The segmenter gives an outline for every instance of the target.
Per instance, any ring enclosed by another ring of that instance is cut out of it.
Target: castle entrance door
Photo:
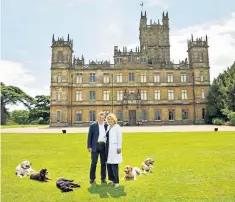
[[[136,125],[136,110],[129,110],[129,125],[131,126],[132,125]]]

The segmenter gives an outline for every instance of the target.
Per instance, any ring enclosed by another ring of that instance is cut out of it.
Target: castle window
[[[118,101],[122,101],[123,99],[123,92],[121,91],[117,91],[117,99]]]
[[[205,99],[205,94],[204,89],[201,89],[201,99]]]
[[[64,62],[64,60],[63,51],[58,51],[57,54],[57,62]]]
[[[118,118],[117,116],[118,120],[119,121],[123,121],[123,111],[118,111]]]
[[[182,72],[181,75],[181,82],[186,82],[187,80],[187,74],[184,72]]]
[[[146,81],[146,73],[141,73],[141,83],[147,82]]]
[[[80,111],[78,112],[76,112],[76,122],[81,122],[82,120],[82,112]]]
[[[156,100],[160,100],[160,90],[155,90],[154,95],[154,99]]]
[[[108,101],[109,99],[110,91],[104,91],[103,94],[103,99],[104,101]]]
[[[175,119],[175,110],[173,109],[169,109],[168,113],[169,117],[169,121],[174,121]]]
[[[91,122],[96,121],[96,112],[94,111],[90,111],[90,121],[93,121]]]
[[[110,77],[109,73],[104,73],[103,78],[103,82],[105,83],[109,83],[110,81]]]
[[[62,97],[62,92],[60,91],[58,92],[57,93],[57,101],[61,101]]]
[[[160,121],[161,119],[161,109],[160,111],[159,109],[155,111],[155,120]]]
[[[118,64],[122,64],[123,62],[123,58],[116,58],[116,63]]]
[[[181,90],[181,94],[182,100],[187,100],[188,99],[187,94],[187,90]]]
[[[146,58],[140,58],[140,62],[142,63],[146,63]]]
[[[182,120],[188,120],[188,109],[182,109]]]
[[[146,90],[142,90],[141,93],[141,100],[147,100],[147,91]]]
[[[96,78],[95,73],[90,73],[90,82],[95,82],[96,80]]]
[[[118,73],[117,76],[117,83],[122,83],[122,73]]]
[[[206,119],[205,118],[205,113],[206,115],[205,111],[205,108],[202,108],[202,120]]]
[[[90,101],[94,101],[96,96],[96,95],[95,91],[90,91]]]
[[[134,63],[135,62],[135,58],[131,57],[130,56],[129,61],[130,63]]]
[[[146,121],[147,119],[147,110],[142,110],[142,121]]]
[[[61,111],[56,111],[56,118],[58,123],[62,122],[61,121]]]
[[[83,79],[82,76],[83,78],[83,74],[82,73],[78,73],[77,75],[76,73],[76,83],[82,83]]]
[[[154,73],[154,82],[160,82],[160,73]]]
[[[82,101],[83,100],[82,97],[82,91],[77,91],[76,94],[76,101]]]
[[[59,72],[57,77],[57,81],[58,83],[62,82],[62,76],[61,72]]]
[[[173,73],[168,73],[168,82],[173,82]]]
[[[129,73],[129,81],[134,81],[135,79],[134,73]]]
[[[200,72],[200,81],[203,82],[204,80],[204,76],[203,72]]]
[[[174,100],[174,90],[168,90],[168,100]]]

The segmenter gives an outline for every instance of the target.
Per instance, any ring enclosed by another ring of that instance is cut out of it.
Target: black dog
[[[63,192],[69,192],[74,190],[72,188],[82,187],[78,184],[73,183],[73,180],[69,180],[64,178],[61,178],[57,180],[56,184],[57,188],[58,188]]]
[[[47,169],[43,169],[39,172],[41,173],[34,173],[30,175],[30,179],[39,181],[46,182],[49,180],[52,180],[46,177],[48,176],[46,176],[48,173]]]

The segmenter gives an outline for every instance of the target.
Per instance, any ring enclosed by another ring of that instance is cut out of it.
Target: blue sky
[[[64,36],[66,39],[68,32],[74,41],[74,55],[79,56],[84,55],[86,62],[90,59],[108,59],[112,60],[113,48],[115,45],[132,47],[138,45],[138,31],[141,7],[140,5],[141,1],[133,0],[41,0],[23,0],[19,1],[13,0],[2,0],[2,22],[2,36],[1,38],[2,46],[0,66],[1,73],[0,80],[8,84],[19,86],[27,93],[33,96],[40,94],[49,94],[50,80],[50,74],[51,40],[53,32],[56,38]],[[215,77],[235,60],[235,0],[229,0],[224,1],[220,0],[200,0],[196,1],[190,0],[144,0],[144,10],[146,10],[148,19],[156,20],[161,17],[163,11],[169,11],[170,27],[171,59],[177,62],[180,59],[187,57],[187,39],[189,39],[191,34],[200,37],[208,34],[210,50],[209,48],[211,71],[211,78]]]

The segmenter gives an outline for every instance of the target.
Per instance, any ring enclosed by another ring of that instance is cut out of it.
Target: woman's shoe
[[[114,188],[117,188],[121,185],[118,184],[113,185],[116,187]]]
[[[107,184],[112,186],[115,185],[113,181],[112,181]]]

